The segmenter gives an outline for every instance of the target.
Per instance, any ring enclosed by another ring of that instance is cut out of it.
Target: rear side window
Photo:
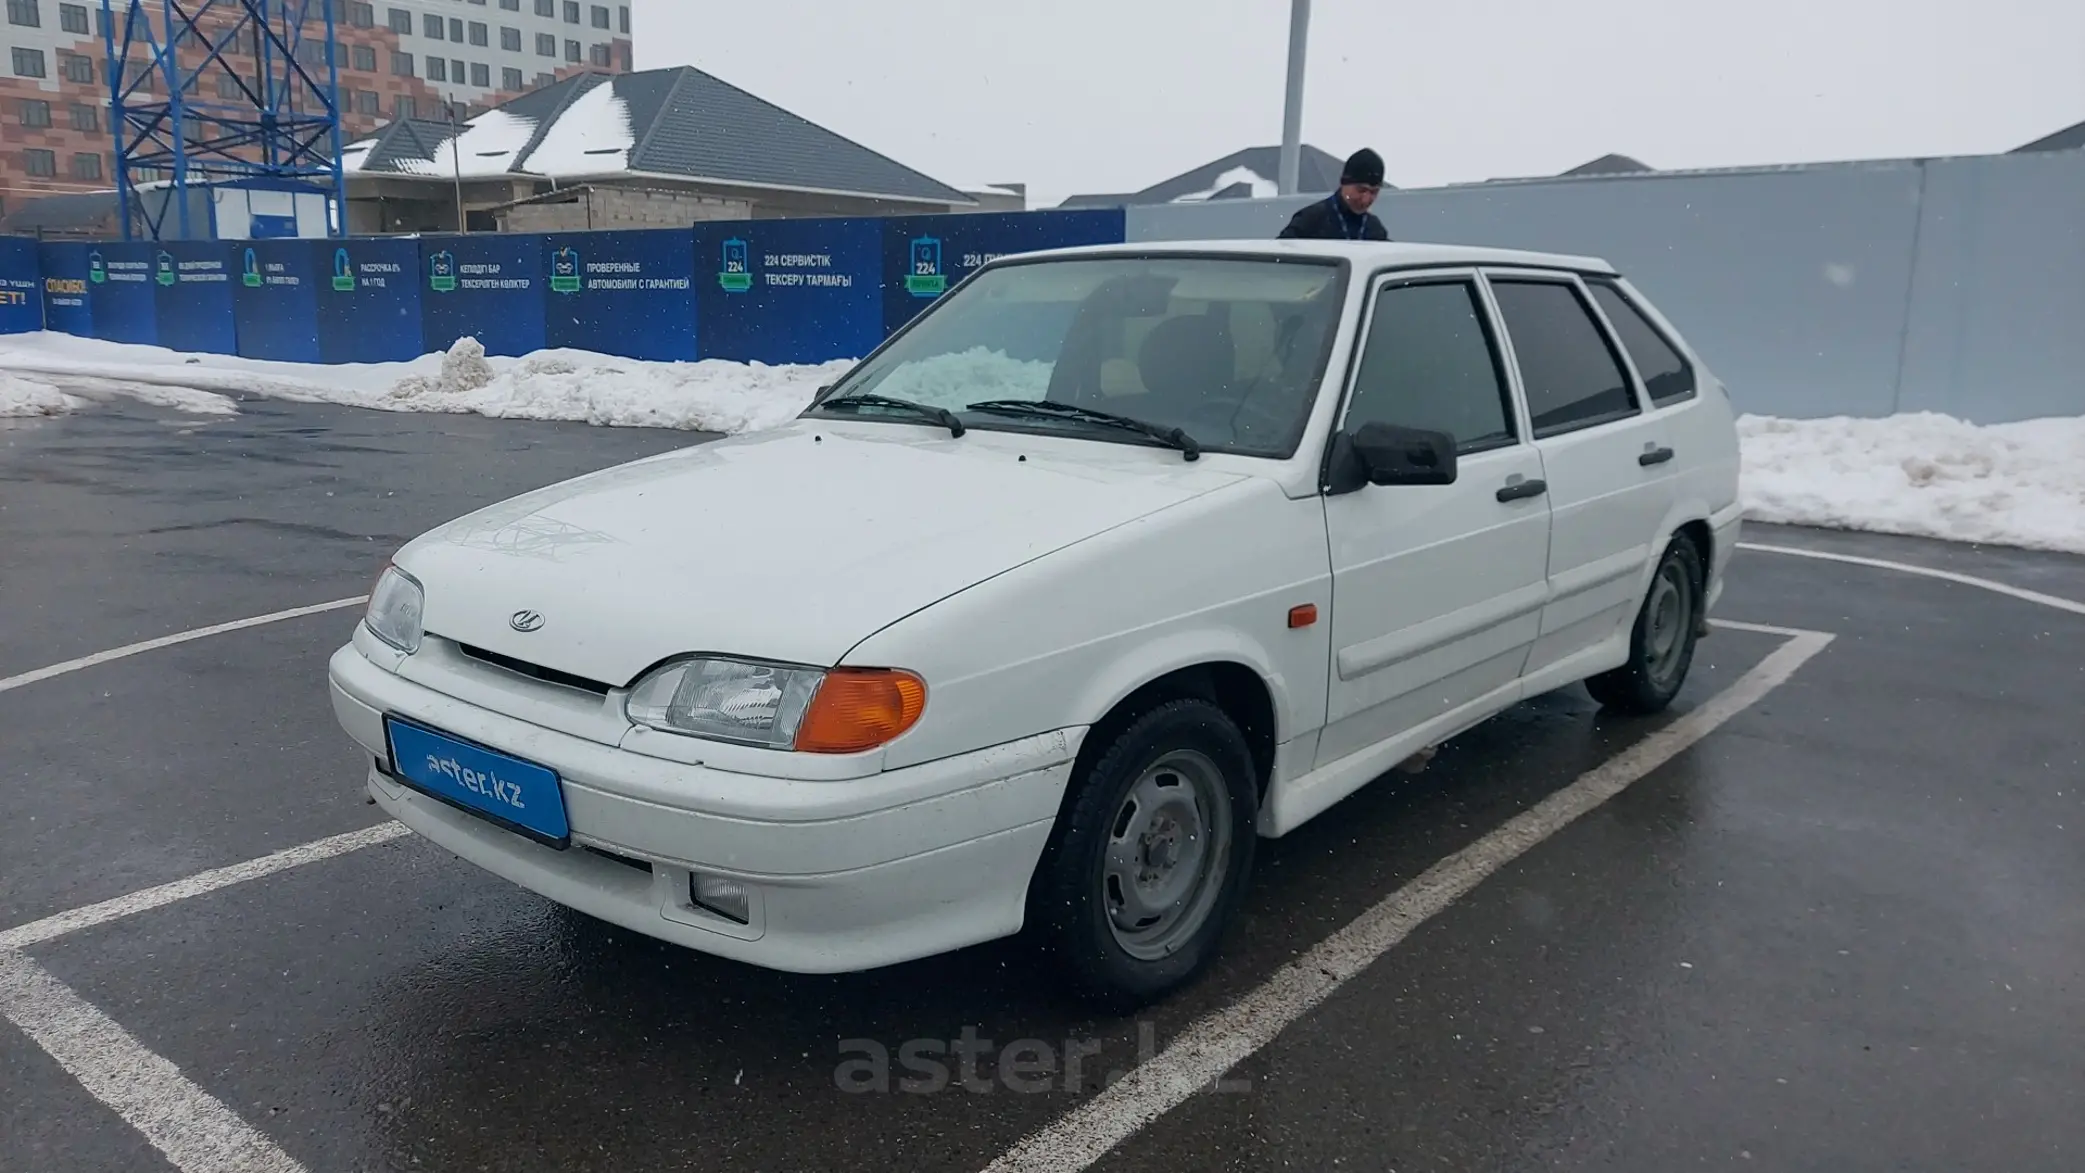
[[[1575,286],[1561,282],[1494,279],[1492,283],[1521,374],[1535,437],[1555,435],[1632,416],[1639,411],[1623,366]]]
[[[1635,365],[1654,404],[1664,406],[1691,398],[1696,393],[1697,383],[1692,367],[1619,288],[1604,282],[1590,282],[1589,287]]]
[[[1501,365],[1485,325],[1474,285],[1466,280],[1389,286],[1378,293],[1347,417],[1349,429],[1373,422],[1445,432],[1455,437],[1461,454],[1513,444],[1515,437]]]

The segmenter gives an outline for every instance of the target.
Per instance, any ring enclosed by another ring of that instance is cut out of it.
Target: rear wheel
[[[1588,691],[1603,706],[1630,713],[1651,714],[1667,709],[1683,686],[1691,666],[1703,616],[1703,565],[1701,555],[1689,538],[1675,537],[1662,557],[1632,630],[1629,661],[1619,668],[1586,680]]]
[[[1135,1009],[1190,981],[1211,961],[1247,887],[1257,841],[1255,772],[1249,746],[1234,722],[1218,706],[1198,698],[1161,703],[1121,730],[1073,785],[1078,789],[1040,863],[1030,911],[1041,937],[1079,993],[1111,1011]]]

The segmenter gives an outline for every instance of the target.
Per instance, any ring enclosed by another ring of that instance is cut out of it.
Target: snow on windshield
[[[969,403],[998,398],[1045,399],[1053,366],[1051,362],[1013,358],[998,350],[980,346],[959,352],[935,355],[910,362],[894,370],[875,390],[881,394],[959,410]]]

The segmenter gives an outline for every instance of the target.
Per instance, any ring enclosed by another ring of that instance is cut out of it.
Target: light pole
[[[461,127],[457,120],[455,108],[452,104],[447,111],[452,132],[450,143],[454,173],[455,194],[458,234],[468,234],[460,169]]]
[[[1300,133],[1310,0],[1292,0],[1287,85],[1283,133],[1280,155],[1278,185],[1279,193],[1285,195],[1294,194],[1298,189],[1300,165]]]

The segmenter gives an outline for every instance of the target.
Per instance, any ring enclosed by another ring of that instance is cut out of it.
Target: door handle
[[[1538,496],[1546,493],[1546,481],[1539,479],[1529,479],[1508,484],[1496,491],[1496,499],[1501,502],[1508,502]]]
[[[1664,463],[1673,459],[1675,455],[1673,448],[1661,446],[1644,451],[1637,457],[1639,465],[1647,467]]]

